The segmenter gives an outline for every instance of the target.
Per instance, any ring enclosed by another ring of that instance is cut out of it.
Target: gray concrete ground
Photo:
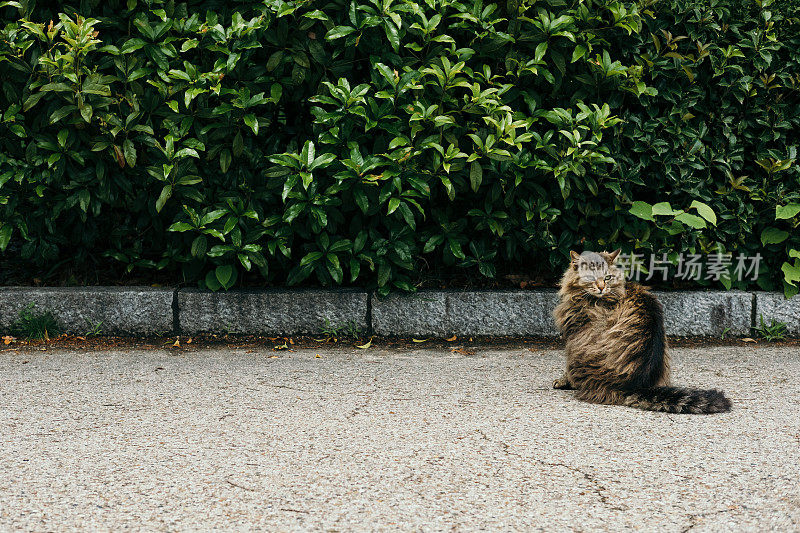
[[[587,405],[574,400],[569,392],[549,389],[563,364],[559,352],[480,348],[471,357],[444,351],[327,350],[272,353],[267,350],[208,350],[177,354],[165,352],[4,352],[0,356],[0,530],[60,531],[65,530],[362,530],[731,531],[800,531],[800,348],[715,348],[675,350],[674,382],[723,389],[734,399],[735,410],[729,414],[706,416],[652,414],[621,407]]]

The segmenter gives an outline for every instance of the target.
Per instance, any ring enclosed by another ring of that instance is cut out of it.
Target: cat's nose
[[[597,286],[600,291],[604,290],[604,289],[606,285],[604,280],[597,280],[596,283]]]

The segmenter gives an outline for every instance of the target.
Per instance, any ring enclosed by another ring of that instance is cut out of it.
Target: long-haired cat
[[[592,403],[622,405],[647,410],[674,413],[713,413],[730,411],[731,403],[720,390],[703,390],[669,386],[669,364],[662,306],[652,294],[638,284],[625,282],[624,273],[615,263],[620,250],[609,253],[570,252],[572,260],[561,281],[560,301],[554,312],[556,322],[566,341],[567,369],[564,377],[554,382],[553,388],[575,390],[578,399]]]

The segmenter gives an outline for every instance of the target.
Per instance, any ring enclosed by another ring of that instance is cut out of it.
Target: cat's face
[[[576,277],[575,284],[592,296],[598,298],[618,298],[624,295],[624,289],[625,281],[623,271],[614,264],[620,251],[619,249],[612,252],[584,252],[580,255],[573,251],[570,252],[572,259],[571,267]]]

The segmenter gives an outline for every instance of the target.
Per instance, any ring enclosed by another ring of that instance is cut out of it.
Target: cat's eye
[[[613,276],[609,274],[610,275],[606,275],[604,279],[606,280],[604,281],[609,281],[613,279]]]

